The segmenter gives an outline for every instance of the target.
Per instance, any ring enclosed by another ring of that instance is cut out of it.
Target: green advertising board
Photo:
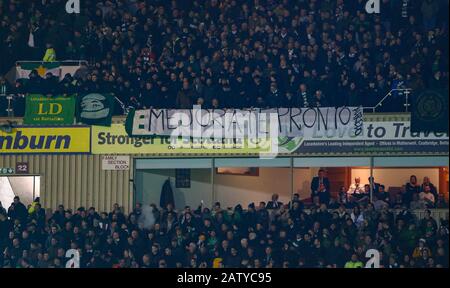
[[[70,125],[74,122],[76,98],[73,96],[63,96],[49,97],[37,94],[31,94],[26,97],[26,108],[24,120],[24,124],[29,125]]]

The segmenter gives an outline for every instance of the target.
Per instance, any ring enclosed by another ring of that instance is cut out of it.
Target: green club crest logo
[[[292,153],[296,151],[299,148],[303,141],[303,137],[288,137],[284,136],[282,137],[278,137],[279,153]]]
[[[435,91],[426,91],[418,96],[416,104],[417,109],[417,114],[418,118],[422,121],[433,121],[442,117],[445,110],[445,101],[442,94]]]

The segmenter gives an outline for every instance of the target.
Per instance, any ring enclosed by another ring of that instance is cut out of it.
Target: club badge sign
[[[448,133],[448,91],[427,90],[418,95],[413,103],[413,110],[411,114],[411,130],[414,132],[443,132]]]
[[[77,101],[77,122],[83,123],[88,125],[111,126],[112,116],[113,115],[114,99],[112,95],[108,94],[90,93],[91,94],[82,95],[78,96]]]
[[[24,124],[31,125],[51,125],[55,124],[62,125],[73,125],[75,109],[75,99],[73,96],[67,97],[64,96],[48,97],[36,94],[26,96],[26,110],[24,118]]]

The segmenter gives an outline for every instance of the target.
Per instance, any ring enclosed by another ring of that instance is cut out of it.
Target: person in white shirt
[[[428,208],[434,208],[435,202],[435,198],[433,194],[431,193],[431,189],[429,185],[424,185],[424,191],[419,194],[421,200],[423,200]]]
[[[353,194],[359,194],[364,193],[364,184],[363,186],[360,182],[360,177],[357,177],[353,180],[355,180],[355,183],[352,183],[349,188],[347,192],[347,193],[349,196]]]
[[[359,178],[355,178],[355,184],[352,184],[351,188],[349,189],[348,193],[352,191],[354,192],[350,194],[349,193],[349,197],[351,201],[351,202],[364,203],[368,203],[370,199],[370,185],[368,184],[362,185],[358,182],[360,182]]]

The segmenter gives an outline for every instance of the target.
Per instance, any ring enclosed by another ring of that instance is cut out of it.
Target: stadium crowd
[[[30,1],[26,0],[1,0],[0,5],[0,83],[10,93],[22,93],[65,94],[91,92],[113,92],[127,107],[146,108],[191,108],[194,103],[207,108],[355,106],[373,107],[391,88],[409,88],[416,92],[426,88],[448,88],[448,0],[381,0],[381,14],[367,14],[364,9],[366,1],[320,0],[189,0],[121,0],[83,0],[80,14],[66,14],[63,0]],[[20,79],[12,86],[5,79],[6,72],[19,60],[64,60],[68,59],[88,61],[73,75],[67,75],[60,81],[50,74],[40,77],[35,70],[29,79]],[[381,109],[399,111],[405,98],[399,93],[395,93]],[[23,99],[19,97],[16,101],[23,108]],[[17,109],[17,116],[24,112]]]
[[[66,268],[66,252],[70,249],[78,249],[80,257],[80,267],[85,268],[250,268],[362,268],[367,264],[366,252],[372,248],[380,252],[380,268],[434,268],[449,267],[449,233],[448,220],[434,219],[430,210],[425,210],[424,217],[418,220],[405,203],[380,204],[383,198],[383,189],[374,195],[374,201],[363,202],[356,192],[351,193],[353,199],[345,204],[340,196],[326,204],[322,195],[315,196],[311,204],[301,201],[297,193],[288,204],[281,204],[276,193],[269,202],[252,203],[245,209],[239,204],[234,208],[222,209],[218,202],[210,209],[201,205],[195,210],[188,206],[176,211],[171,201],[161,207],[137,204],[127,216],[119,205],[115,203],[111,212],[98,212],[92,207],[87,209],[81,207],[74,211],[61,205],[54,212],[45,210],[37,199],[27,207],[16,197],[8,210],[0,204],[0,267],[45,268]],[[321,191],[324,185],[320,175],[313,180],[312,189],[318,183]]]
[[[390,89],[409,88],[417,93],[425,88],[448,89],[448,0],[381,0],[381,14],[375,15],[364,12],[366,0],[119,0],[83,0],[81,14],[65,14],[65,0],[0,0],[0,116],[5,115],[6,94],[15,94],[15,116],[23,116],[26,93],[39,93],[50,95],[98,92],[113,93],[128,108],[191,108],[194,103],[208,108],[360,106],[375,106]],[[429,209],[439,207],[438,192],[428,178],[421,185],[414,175],[405,186],[405,190],[394,199],[390,198],[383,185],[370,178],[368,185],[362,185],[359,178],[348,188],[343,186],[334,198],[331,194],[328,181],[320,172],[311,184],[311,201],[301,201],[298,194],[285,205],[274,195],[271,201],[225,209],[218,203],[211,207],[175,209],[173,203],[157,207],[138,204],[128,215],[118,203],[108,212],[83,207],[73,210],[60,205],[55,212],[44,209],[38,199],[27,207],[16,197],[10,206],[0,206],[0,267],[65,268],[67,251],[74,248],[80,252],[80,266],[88,268],[243,267],[253,268],[274,267],[343,267],[352,268],[365,267],[367,250],[375,249],[380,252],[381,267],[390,268],[420,268],[449,267],[449,222],[432,218],[430,210],[426,210],[424,219],[416,219],[410,209]],[[8,71],[20,60],[45,61],[86,60],[78,70],[59,79],[50,73],[41,76],[35,70],[26,78],[8,82]],[[394,92],[382,108],[385,112],[402,110],[403,96]]]

